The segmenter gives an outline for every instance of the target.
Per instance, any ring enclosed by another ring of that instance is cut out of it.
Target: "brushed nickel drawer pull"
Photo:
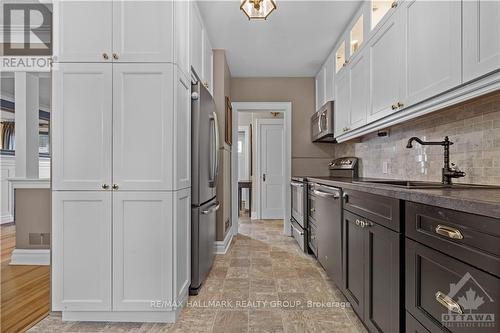
[[[460,230],[459,230],[455,228],[444,225],[437,225],[436,229],[435,227],[435,232],[438,234],[445,236],[452,239],[463,239],[463,235]]]
[[[463,311],[460,305],[451,298],[442,292],[438,291],[435,295],[436,300],[446,308],[452,312],[458,313],[459,314],[463,314]]]

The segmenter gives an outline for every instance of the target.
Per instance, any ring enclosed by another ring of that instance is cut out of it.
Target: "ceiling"
[[[267,21],[249,21],[239,7],[240,1],[199,1],[199,8],[207,29],[210,40],[214,49],[225,49],[229,67],[233,77],[287,77],[314,76],[332,49],[335,43],[362,2],[355,0],[305,1],[277,0],[277,10],[270,15]]]

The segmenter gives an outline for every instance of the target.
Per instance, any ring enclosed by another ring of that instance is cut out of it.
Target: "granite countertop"
[[[307,177],[308,180],[317,183],[370,193],[404,200],[419,203],[460,211],[497,218],[500,218],[500,188],[468,188],[470,189],[456,188],[426,189],[413,189],[382,184],[353,182],[351,179],[345,178],[323,177]],[[361,179],[366,181],[367,179]]]

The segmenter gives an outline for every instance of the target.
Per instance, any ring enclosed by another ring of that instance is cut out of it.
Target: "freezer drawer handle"
[[[316,190],[314,190],[313,193],[318,196],[325,198],[329,198],[338,199],[340,198],[340,195],[338,194],[329,193]]]
[[[211,214],[212,213],[216,211],[220,208],[220,203],[217,201],[207,209],[202,211],[201,213],[205,215]]]
[[[293,225],[291,225],[294,230],[301,236],[305,235],[304,234],[303,232],[298,229],[292,224]]]
[[[437,301],[442,305],[452,312],[458,313],[459,314],[463,314],[463,311],[460,305],[456,302],[453,299],[442,292],[441,291],[437,291],[435,295],[436,301]]]

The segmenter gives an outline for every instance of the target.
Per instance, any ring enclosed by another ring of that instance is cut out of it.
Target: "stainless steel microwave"
[[[336,142],[334,136],[334,103],[335,102],[331,101],[324,104],[320,109],[320,110],[314,113],[311,118],[311,134],[313,142]]]

